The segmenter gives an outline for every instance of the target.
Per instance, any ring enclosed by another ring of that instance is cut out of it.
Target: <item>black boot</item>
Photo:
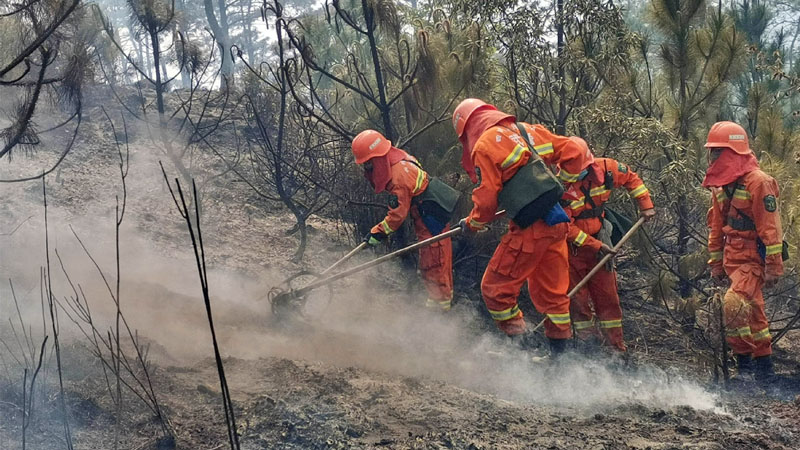
[[[754,367],[754,363],[752,358],[750,355],[738,354],[736,355],[737,361],[737,372],[736,379],[742,381],[752,381],[753,377]]]
[[[788,379],[781,376],[775,373],[771,356],[765,356],[754,358],[754,371],[755,379],[768,396],[786,402],[794,400],[797,386]]]
[[[769,354],[765,356],[757,357],[753,359],[753,371],[756,381],[762,384],[771,384],[775,382],[778,377],[775,373],[773,363]]]
[[[554,358],[556,358],[563,354],[566,351],[568,339],[558,339],[548,338],[550,346],[551,356]]]
[[[524,349],[525,343],[525,338],[524,334],[516,334],[514,335],[506,335],[506,338],[509,343],[514,347],[518,347],[520,349]]]

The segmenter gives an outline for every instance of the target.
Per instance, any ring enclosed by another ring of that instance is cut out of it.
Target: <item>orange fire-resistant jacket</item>
[[[474,230],[481,230],[494,218],[498,205],[497,197],[505,182],[514,176],[518,170],[530,161],[531,153],[515,126],[509,127],[495,126],[486,130],[474,145],[471,154],[473,162],[480,171],[481,181],[479,187],[473,190],[472,197],[474,206],[468,218],[468,226]],[[583,168],[586,151],[567,137],[554,134],[541,125],[534,125],[523,123],[533,146],[538,155],[550,166],[559,165],[558,177],[565,182],[577,182],[578,175]]]
[[[776,181],[764,172],[758,169],[748,173],[732,184],[721,188],[712,188],[712,205],[708,214],[709,240],[708,248],[710,255],[709,263],[714,274],[723,274],[723,253],[727,243],[739,242],[750,243],[745,248],[756,249],[754,245],[759,238],[765,247],[765,269],[767,274],[779,276],[783,274],[782,249],[782,233],[778,203],[779,189]],[[735,251],[732,245],[729,250]]]
[[[427,173],[416,164],[416,159],[411,160],[402,160],[391,166],[391,179],[387,185],[387,189],[392,195],[397,196],[398,206],[389,210],[385,219],[371,229],[371,233],[383,233],[387,235],[391,234],[399,228],[408,215],[412,202],[412,198],[424,192],[428,185],[429,181]]]
[[[573,185],[574,191],[578,193],[578,198],[571,201],[566,208],[573,220],[571,224],[567,241],[578,247],[585,246],[598,251],[603,243],[599,240],[592,237],[602,229],[602,216],[596,217],[579,218],[578,216],[585,211],[591,212],[594,208],[600,208],[610,197],[612,191],[606,187],[604,183],[597,185],[597,181],[587,178]],[[654,208],[649,191],[639,176],[626,165],[611,158],[597,158],[595,162],[604,174],[610,172],[613,182],[613,188],[625,187],[633,198],[637,200],[640,211]],[[584,190],[588,191],[595,207],[586,198]]]

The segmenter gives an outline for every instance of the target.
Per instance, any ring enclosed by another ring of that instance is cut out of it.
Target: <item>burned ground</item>
[[[709,449],[796,448],[800,432],[797,403],[791,390],[771,396],[759,391],[741,394],[722,391],[711,384],[708,363],[692,333],[685,333],[643,289],[624,290],[625,325],[634,366],[596,354],[596,358],[575,357],[555,367],[537,358],[538,350],[523,351],[499,336],[490,324],[476,292],[464,290],[449,315],[430,314],[421,307],[422,294],[405,286],[416,276],[392,264],[338,283],[333,297],[321,290],[309,303],[305,317],[295,322],[276,321],[270,314],[265,292],[302,267],[290,261],[296,238],[285,234],[293,222],[283,209],[258,203],[241,183],[222,177],[207,187],[202,224],[209,261],[212,304],[243,448],[615,448],[696,448]],[[122,309],[148,351],[153,384],[179,449],[225,449],[227,441],[219,384],[189,240],[159,173],[157,158],[144,143],[132,145],[128,214],[122,230]],[[110,327],[114,308],[95,272],[69,231],[68,223],[86,240],[103,268],[113,264],[113,211],[118,188],[116,163],[98,123],[89,123],[87,134],[56,176],[48,177],[51,246],[58,249],[71,276],[83,286],[96,315]],[[44,262],[41,184],[1,185],[0,226],[12,234],[0,236],[0,272],[15,281],[23,320],[39,343],[42,335],[39,268]],[[67,410],[76,448],[113,448],[116,411],[99,362],[65,314],[60,315]],[[0,328],[4,342],[0,391],[0,448],[21,448],[21,366],[14,333],[4,322]],[[29,448],[64,448],[54,356],[48,351],[28,435]],[[122,448],[169,448],[151,411],[128,391],[124,398]],[[333,221],[314,217],[307,263],[318,271],[345,252]],[[780,343],[776,359],[783,375],[797,375],[796,337],[791,334]],[[643,273],[622,258],[622,287],[636,286]],[[16,320],[16,312],[7,288],[2,287],[2,317]],[[23,158],[2,169],[6,174],[35,169]],[[63,298],[67,284],[54,270],[54,288]]]

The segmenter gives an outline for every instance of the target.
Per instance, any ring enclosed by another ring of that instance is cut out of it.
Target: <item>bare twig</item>
[[[67,411],[63,380],[63,374],[59,338],[57,312],[55,306],[55,300],[52,289],[49,249],[48,216],[47,211],[46,179],[44,175],[42,177],[45,233],[46,267],[47,303],[48,303],[54,342],[57,365],[57,371],[59,380],[60,398],[60,403],[66,444],[67,450],[72,450],[73,446]]]
[[[214,351],[216,364],[219,377],[229,441],[232,450],[238,450],[240,446],[236,424],[233,404],[227,382],[214,326],[209,291],[205,255],[200,224],[199,205],[197,199],[196,187],[193,181],[193,194],[195,203],[194,214],[194,224],[179,180],[175,178],[175,185],[178,195],[177,199],[162,165],[162,174],[169,187],[170,192],[180,214],[186,222],[193,248],[202,290]]]
[[[28,221],[32,218],[35,217],[31,215],[27,218],[21,222],[11,231],[7,233],[0,233],[0,236],[10,236],[12,235]]]
[[[34,391],[36,379],[42,366],[48,336],[45,336],[42,342],[37,366],[31,378],[29,391],[26,384],[28,369],[26,368],[24,372],[23,389],[23,416],[22,439],[22,446],[23,450],[26,448],[26,433],[31,421],[34,404]]]

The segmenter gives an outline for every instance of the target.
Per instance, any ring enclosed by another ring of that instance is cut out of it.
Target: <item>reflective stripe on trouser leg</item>
[[[502,310],[495,310],[489,309],[489,312],[494,321],[505,321],[510,320],[515,318],[521,314],[521,312],[517,304],[512,307]]]
[[[626,346],[624,342],[622,324],[622,312],[617,289],[616,271],[607,271],[603,268],[595,274],[593,278],[588,282],[588,289],[594,305],[597,319],[606,344],[619,350],[626,351]],[[596,261],[596,255],[592,261]]]
[[[613,320],[603,320],[599,321],[601,330],[602,329],[621,328],[622,326],[622,320],[620,319],[617,319]]]
[[[768,327],[761,330],[752,330],[752,333],[754,341],[758,341],[766,339],[771,339],[771,335],[770,332],[769,327]]]
[[[569,286],[569,274],[568,251],[566,240],[567,224],[560,224],[549,228],[542,222],[536,222],[530,227],[535,244],[541,249],[542,255],[527,280],[531,298],[536,309],[549,318],[545,322],[545,334],[548,338],[557,339],[565,339],[572,336],[572,330],[570,316],[570,301],[566,294]]]
[[[509,230],[502,238],[487,266],[481,282],[481,289],[484,301],[496,325],[508,335],[522,333],[525,329],[525,324],[522,313],[517,306],[517,298],[521,288],[530,275],[536,270],[550,240],[543,242],[534,235],[535,224],[525,229],[521,229],[512,222],[509,225]]]
[[[437,302],[436,309],[449,309],[453,293],[452,256],[452,239],[445,239],[427,247],[421,248],[419,252],[419,271],[428,294],[428,299]],[[414,220],[414,226],[417,239],[421,241],[433,236],[423,222],[416,206],[412,206],[411,213]],[[450,227],[446,225],[441,232],[449,231]],[[446,299],[448,306],[443,305]],[[434,306],[427,303],[426,306]]]
[[[451,298],[445,299],[434,299],[428,298],[426,301],[426,307],[432,309],[441,310],[446,311],[451,309],[452,300]]]
[[[595,323],[593,318],[587,321],[575,321],[573,317],[573,322],[572,322],[575,329],[575,330],[579,332],[584,330],[594,328]]]
[[[727,339],[730,346],[736,354],[749,354],[755,357],[771,354],[771,339],[765,339],[754,340],[754,332],[760,332],[769,326],[765,313],[763,296],[761,290],[763,283],[763,267],[754,242],[752,246],[747,246],[725,255],[724,268],[731,282],[730,287],[724,297],[724,311]]]
[[[765,313],[765,309],[763,295],[759,287],[750,303],[751,307],[750,322],[750,327],[753,338],[754,349],[752,356],[757,357],[769,355],[772,353],[771,336],[769,329],[769,323]]]
[[[771,339],[760,339],[755,342],[753,334],[759,332],[770,326],[764,310],[764,298],[761,292],[761,288],[764,283],[764,264],[758,251],[755,241],[743,242],[742,248],[726,250],[723,261],[723,266],[731,282],[730,289],[725,293],[724,302],[725,328],[727,333],[727,341],[734,353],[741,355],[750,355],[755,357],[768,355],[772,353]]]
[[[571,319],[569,313],[548,313],[547,318],[555,325],[571,325]]]
[[[729,289],[724,296],[724,318],[726,330],[726,340],[733,351],[737,354],[751,354],[755,348],[751,331],[749,324],[750,312],[750,305],[746,298],[740,294]]]
[[[572,323],[575,330],[576,338],[586,340],[595,337],[599,338],[600,336],[595,324],[593,307],[589,293],[588,287],[584,286],[570,300],[570,311]],[[572,254],[569,259],[570,283],[570,291],[589,271],[584,269],[584,265],[579,256]]]

